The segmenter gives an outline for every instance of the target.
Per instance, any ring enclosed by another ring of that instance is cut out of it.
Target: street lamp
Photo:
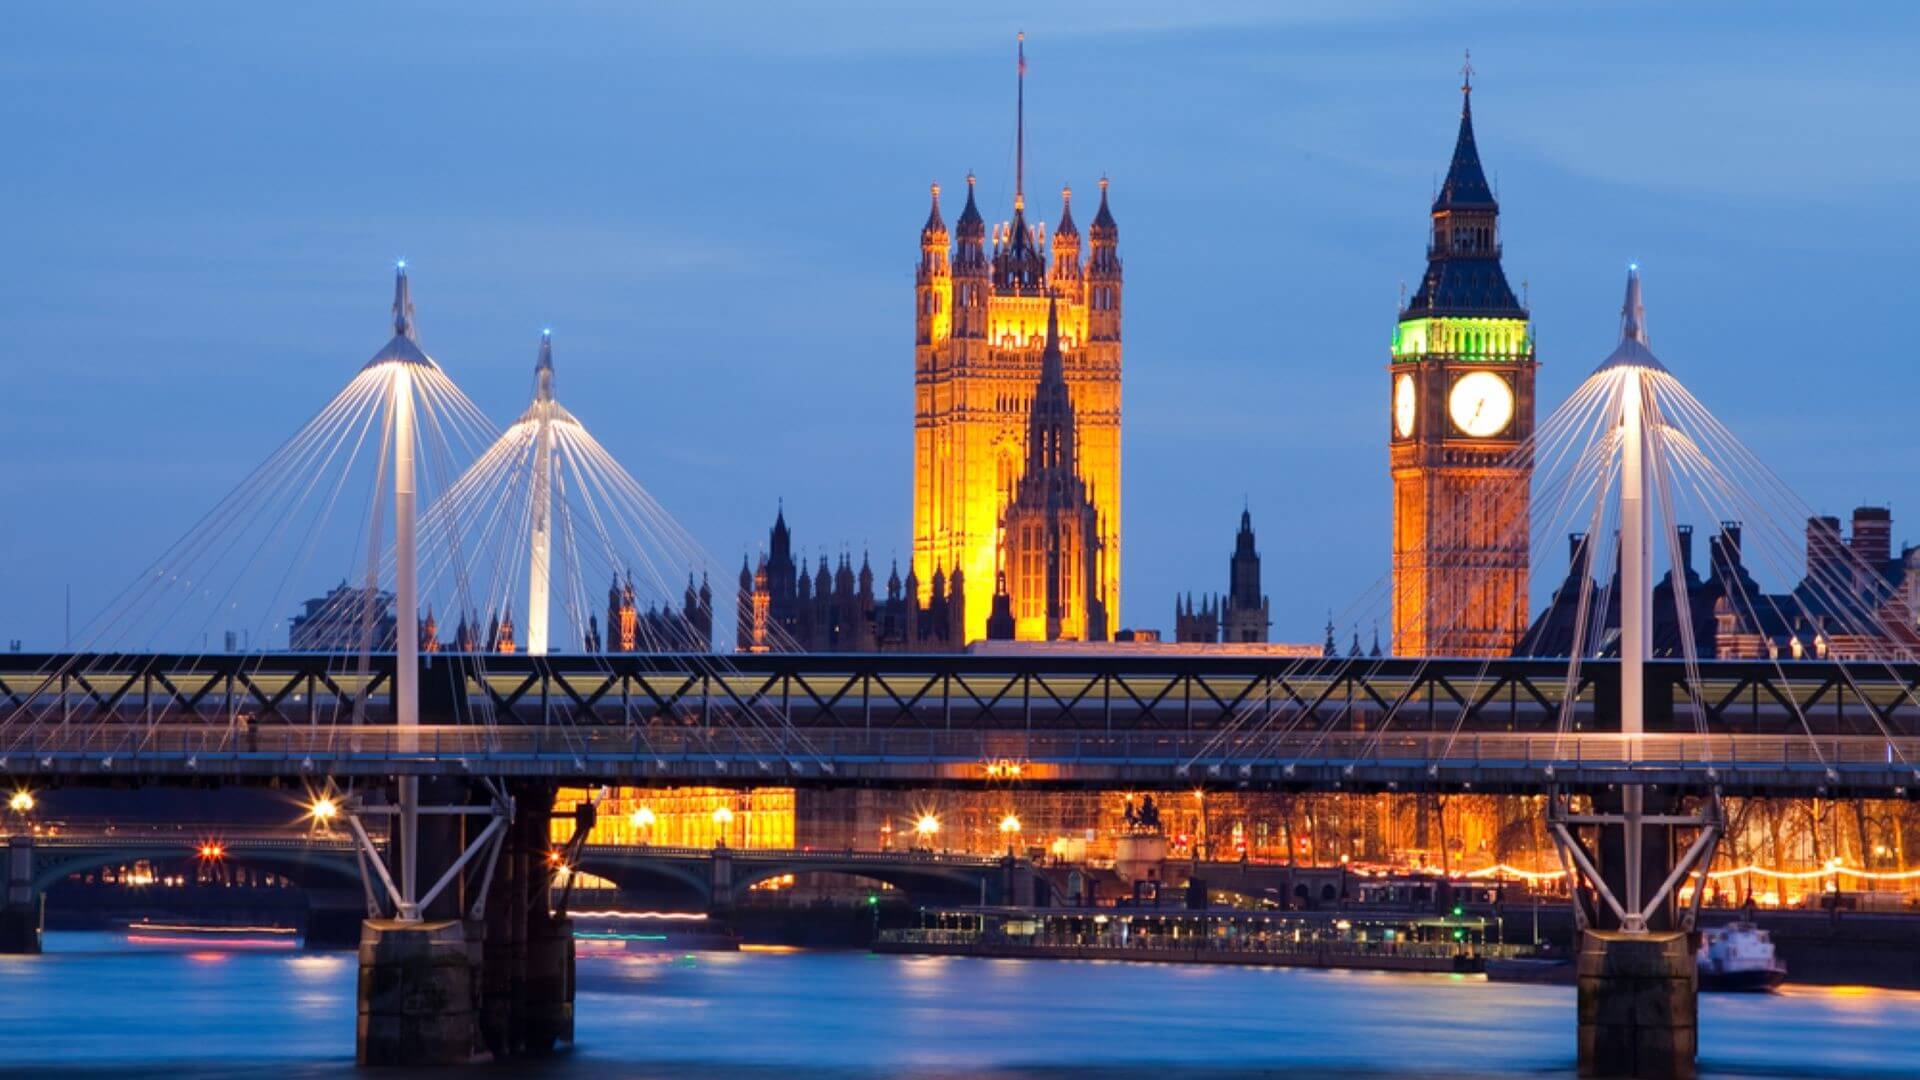
[[[940,823],[937,817],[931,813],[927,813],[920,816],[914,826],[914,830],[921,843],[931,850],[933,837],[937,835],[940,829]]]
[[[322,796],[313,801],[310,807],[310,814],[313,819],[323,825],[329,823],[338,816],[339,806],[332,797]]]
[[[632,811],[629,816],[629,822],[637,834],[645,830],[648,834],[647,839],[639,842],[649,842],[651,838],[651,830],[656,821],[655,813],[650,807],[640,806]]]
[[[717,834],[715,847],[725,847],[729,827],[734,819],[734,812],[728,807],[723,805],[715,808],[712,814],[712,819],[716,827]]]
[[[1196,864],[1211,854],[1211,848],[1205,789],[1197,787],[1191,794],[1198,805],[1199,827],[1193,852],[1193,858]]]
[[[17,813],[24,814],[30,813],[35,807],[36,801],[33,795],[30,791],[24,789],[14,792],[9,801],[9,808]]]
[[[1008,847],[1008,856],[1013,856],[1015,852],[1016,838],[1022,827],[1020,821],[1016,815],[1010,812],[1001,819],[999,826],[999,831],[1006,839]]]

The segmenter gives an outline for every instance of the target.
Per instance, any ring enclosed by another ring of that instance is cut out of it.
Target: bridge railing
[[[546,764],[583,769],[590,763],[618,762],[633,767],[695,763],[741,770],[742,776],[865,762],[951,767],[970,779],[978,769],[1019,766],[1027,779],[1043,779],[1046,771],[1079,764],[1146,765],[1221,773],[1293,764],[1348,764],[1613,768],[1874,767],[1899,770],[1920,759],[1920,737],[1693,734],[1656,734],[1632,737],[1611,733],[1548,734],[1435,732],[1236,734],[1215,733],[892,730],[826,729],[799,741],[789,733],[710,728],[425,726],[403,734],[388,726],[329,727],[257,726],[240,732],[227,725],[161,725],[135,730],[48,725],[21,732],[0,758],[0,771],[35,771],[81,762],[105,772],[163,762],[186,768],[235,762],[278,763],[315,773],[347,762],[477,770],[504,764]]]
[[[1148,729],[1173,733],[1237,728],[1374,730],[1399,729],[1550,732],[1562,720],[1604,728],[1618,684],[1617,660],[1588,660],[1570,687],[1566,661],[1549,659],[1369,658],[1363,663],[1307,658],[1140,656],[1117,652],[1110,655],[761,655],[728,657],[724,672],[712,657],[664,654],[436,656],[422,659],[422,717],[433,722],[486,721],[504,726],[678,725],[799,728],[811,735],[842,728],[1119,732]],[[391,723],[392,655],[376,654],[349,662],[325,654],[263,653],[239,655],[83,654],[0,654],[0,754],[19,726],[219,723],[235,728]],[[1710,729],[1753,734],[1867,735],[1882,730],[1920,737],[1920,665],[1837,661],[1704,661],[1696,667],[1663,660],[1647,664],[1649,721],[1684,721],[1698,704]]]

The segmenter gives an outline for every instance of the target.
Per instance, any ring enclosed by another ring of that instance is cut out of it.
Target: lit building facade
[[[648,789],[617,787],[600,801],[590,843],[708,848],[720,845],[743,849],[790,849],[795,847],[795,791],[790,788],[755,788],[738,791],[706,787]],[[589,789],[564,787],[556,793],[550,838],[562,844],[573,836],[573,809],[593,796]]]
[[[1000,562],[987,632],[989,639],[1033,641],[1106,641],[1108,634],[1101,521],[1078,467],[1077,426],[1064,371],[1056,306],[1050,299],[1041,374],[1031,397],[1024,467],[1001,518]]]
[[[1389,363],[1389,459],[1393,485],[1392,648],[1397,655],[1486,657],[1511,655],[1527,630],[1531,454],[1526,449],[1533,434],[1535,361],[1529,315],[1502,271],[1497,202],[1485,177],[1474,139],[1468,82],[1451,167],[1433,207],[1427,273],[1400,316]]]
[[[1029,224],[1023,197],[1023,142],[1011,221],[988,230],[976,203],[973,177],[968,176],[967,201],[951,236],[941,214],[938,184],[921,237],[915,287],[915,400],[914,577],[924,591],[938,575],[963,578],[964,640],[983,638],[995,588],[1000,526],[1026,462],[1029,406],[1041,373],[1050,299],[1056,302],[1063,366],[1077,430],[1080,475],[1100,524],[1101,589],[1108,612],[1118,619],[1120,570],[1122,275],[1117,225],[1108,205],[1105,179],[1084,254],[1068,190],[1049,246],[1043,225]],[[1019,630],[1024,637],[1044,624],[1029,620]]]

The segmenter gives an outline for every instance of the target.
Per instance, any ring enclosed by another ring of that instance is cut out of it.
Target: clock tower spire
[[[1399,315],[1389,363],[1389,455],[1393,489],[1393,650],[1400,656],[1502,656],[1510,654],[1526,628],[1535,361],[1529,314],[1512,290],[1502,269],[1498,206],[1479,157],[1471,109],[1471,64],[1463,68],[1462,112],[1449,172],[1432,206],[1427,269],[1419,287]]]

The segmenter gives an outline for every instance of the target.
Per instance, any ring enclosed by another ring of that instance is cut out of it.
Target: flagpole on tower
[[[1024,178],[1024,76],[1027,70],[1024,55],[1024,31],[1017,33],[1017,110],[1016,133],[1016,176],[1015,209],[1020,210],[1024,208],[1023,182]]]

